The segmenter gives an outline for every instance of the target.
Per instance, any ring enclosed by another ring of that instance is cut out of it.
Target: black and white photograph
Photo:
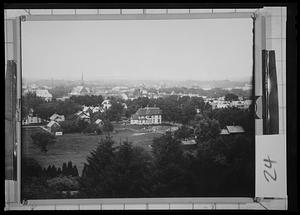
[[[125,20],[26,22],[22,23],[22,108],[23,197],[28,199],[49,198],[100,198],[218,196],[246,196],[251,194],[254,177],[254,118],[251,114],[252,92],[252,18],[247,19],[197,20]]]
[[[51,200],[134,199],[175,199],[188,198],[211,199],[281,197],[286,195],[285,147],[282,143],[285,133],[285,104],[283,100],[285,85],[281,84],[285,76],[285,50],[281,47],[279,54],[275,40],[267,38],[267,34],[275,34],[277,27],[265,17],[265,13],[273,14],[272,7],[257,9],[156,9],[26,9],[8,29],[10,18],[6,19],[6,47],[10,44],[9,39],[13,37],[14,51],[7,56],[5,87],[13,92],[6,97],[6,140],[22,144],[5,144],[5,179],[18,189],[18,198],[20,202]],[[273,141],[276,152],[265,152]],[[269,207],[259,203],[256,209],[265,209]],[[278,207],[285,208],[287,202],[280,202]],[[283,7],[279,8],[281,21]],[[5,10],[13,16],[13,10]],[[18,114],[13,114],[15,108]]]

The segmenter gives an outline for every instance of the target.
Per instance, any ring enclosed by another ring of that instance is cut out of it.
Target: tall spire
[[[82,87],[84,84],[83,76],[83,72],[82,71],[81,82]]]

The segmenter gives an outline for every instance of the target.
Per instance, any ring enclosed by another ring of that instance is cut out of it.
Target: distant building
[[[62,96],[64,97],[56,98],[57,101],[64,101],[70,98],[70,96]]]
[[[56,132],[62,132],[62,129],[60,125],[55,121],[50,121],[46,126],[46,127],[51,133],[56,134]]]
[[[90,94],[90,89],[86,87],[82,86],[75,86],[77,87],[73,88],[70,94],[72,96],[79,96],[86,95]]]
[[[245,84],[242,88],[244,91],[249,90],[253,89],[252,88],[252,85],[250,84]]]
[[[230,106],[243,109],[244,107],[244,101],[231,101]]]
[[[28,115],[22,120],[22,125],[37,124],[42,122],[42,119],[40,117],[36,116],[33,115],[33,109],[31,108]]]
[[[229,107],[229,103],[225,101],[218,101],[216,108],[222,109],[220,108],[225,108]]]
[[[127,100],[128,100],[128,96],[124,93],[122,93],[121,96],[122,99]]]
[[[250,108],[248,107],[252,104],[252,100],[245,100],[244,103],[244,107],[245,109]]]
[[[223,135],[236,134],[240,134],[245,132],[245,131],[242,126],[226,126],[223,130],[222,128],[220,134]]]
[[[82,74],[81,81],[81,85],[79,86],[75,86],[77,87],[73,88],[70,94],[70,96],[76,96],[89,95],[90,93],[90,89],[87,87],[85,87],[83,77],[83,72]]]
[[[127,103],[122,103],[123,108],[126,109],[128,108],[126,104]]]
[[[144,108],[140,108],[136,113],[131,116],[131,119],[130,124],[144,125],[148,125],[161,124],[162,122],[162,111],[157,107],[148,107]]]
[[[42,119],[41,118],[36,116],[32,116],[28,115],[25,119],[22,120],[22,125],[37,124],[41,123],[42,121]]]
[[[52,94],[50,94],[48,90],[44,89],[39,89],[35,91],[36,95],[36,96],[41,97],[46,101],[52,101]]]
[[[86,121],[90,123],[90,116],[89,112],[80,111],[75,114],[77,120],[82,120]]]
[[[50,117],[50,121],[54,121],[59,122],[65,121],[65,119],[64,115],[60,115],[55,113],[56,114],[54,114]]]
[[[184,145],[193,145],[197,144],[195,139],[190,139],[188,140],[183,140],[180,142]]]
[[[94,123],[100,127],[104,125],[104,123],[101,119],[97,119]]]
[[[92,113],[101,112],[102,112],[102,108],[97,106],[92,108]]]
[[[102,103],[103,108],[107,110],[108,109],[113,105],[111,104],[110,100],[104,100]]]

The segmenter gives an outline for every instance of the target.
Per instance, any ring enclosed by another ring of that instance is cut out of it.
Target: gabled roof
[[[227,134],[225,135],[229,134],[229,131],[226,129],[221,129],[221,130],[220,134],[223,135],[224,135]]]
[[[102,105],[107,104],[111,104],[110,100],[106,99],[102,102]]]
[[[89,112],[85,112],[81,111],[77,113],[76,114],[76,115],[82,118],[89,118],[90,116]]]
[[[51,127],[56,124],[56,125],[61,126],[55,121],[50,121],[47,125],[47,127]]]
[[[89,93],[90,91],[90,89],[86,87],[82,86],[77,86],[76,88],[75,86],[70,94],[73,95],[79,95],[83,93]]]
[[[90,109],[90,107],[86,106],[84,106],[82,111],[85,112],[89,111]]]
[[[229,133],[244,133],[245,132],[242,126],[226,126],[226,130],[227,129]]]
[[[139,108],[137,112],[136,111],[136,115],[141,116],[148,116],[155,115],[159,115],[163,112],[159,109],[161,108],[155,107],[147,107],[145,108]]]
[[[47,98],[48,97],[52,97],[52,93],[51,95],[48,90],[42,89],[38,89],[40,90],[36,90],[36,92],[35,92],[38,97],[42,97]]]
[[[58,117],[65,117],[62,115],[60,115],[56,113],[54,114],[50,117],[50,120],[54,120]]]

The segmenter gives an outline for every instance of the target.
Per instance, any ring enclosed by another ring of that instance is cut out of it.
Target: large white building
[[[147,107],[145,108],[140,108],[136,113],[131,116],[130,124],[143,125],[150,125],[161,124],[162,122],[162,111],[157,107]]]
[[[83,74],[82,72],[81,85],[79,86],[77,86],[73,88],[70,94],[70,96],[77,96],[88,95],[90,94],[90,90],[89,88],[85,86],[83,78]]]
[[[35,91],[36,95],[36,96],[41,97],[46,101],[51,101],[52,99],[52,94],[49,93],[48,90],[44,89],[39,89]]]

